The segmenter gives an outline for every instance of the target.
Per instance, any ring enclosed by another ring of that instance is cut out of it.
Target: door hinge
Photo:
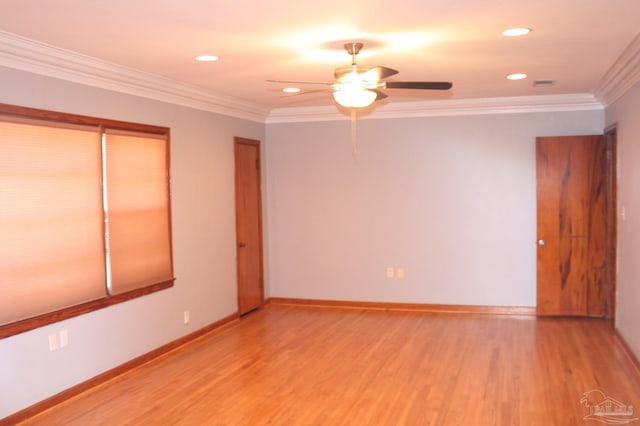
[[[256,170],[260,170],[260,164],[258,159],[256,159],[256,164],[255,162]]]

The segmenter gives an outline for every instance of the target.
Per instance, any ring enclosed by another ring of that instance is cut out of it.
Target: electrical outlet
[[[397,268],[396,273],[396,277],[399,279],[404,279],[405,277],[405,272],[404,268]]]
[[[50,352],[53,352],[57,350],[58,348],[58,343],[57,334],[56,333],[48,335],[49,347]]]
[[[185,310],[183,314],[183,321],[185,325],[190,323],[190,312],[189,310]]]
[[[387,267],[386,272],[386,277],[390,279],[394,278],[394,268],[392,267]]]
[[[69,330],[65,329],[59,332],[59,346],[60,348],[64,348],[69,345],[69,340],[68,331]]]

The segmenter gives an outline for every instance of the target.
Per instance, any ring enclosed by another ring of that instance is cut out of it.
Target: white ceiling
[[[330,105],[332,101],[329,92],[284,97],[280,90],[286,85],[267,83],[267,79],[332,81],[334,68],[350,64],[350,58],[341,45],[346,41],[363,41],[365,46],[357,61],[363,65],[380,65],[397,69],[401,73],[389,79],[400,81],[452,81],[453,89],[447,92],[388,89],[386,103],[391,102],[593,93],[608,70],[639,33],[640,0],[442,0],[435,2],[423,0],[327,0],[320,2],[285,0],[55,0],[0,0],[0,30],[43,43],[186,84],[201,87],[203,92],[233,98],[265,109]],[[507,39],[501,33],[505,28],[523,26],[533,29],[528,36]],[[218,54],[220,61],[200,64],[193,59],[197,54]],[[506,74],[525,72],[530,78],[520,81],[507,81]],[[534,80],[555,80],[552,87],[533,87]],[[302,86],[304,90],[318,86]]]

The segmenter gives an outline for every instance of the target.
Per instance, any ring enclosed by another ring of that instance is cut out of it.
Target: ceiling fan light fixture
[[[342,106],[348,108],[363,108],[372,104],[376,99],[377,93],[373,91],[356,87],[348,86],[334,91],[333,96],[336,102]]]

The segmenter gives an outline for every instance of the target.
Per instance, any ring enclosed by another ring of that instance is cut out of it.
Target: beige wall
[[[617,123],[618,135],[618,206],[619,212],[618,227],[618,245],[619,249],[618,274],[617,313],[616,321],[619,332],[640,359],[640,288],[640,216],[640,149],[640,84],[638,84],[624,96],[606,109],[606,124],[611,125]]]
[[[535,136],[602,133],[604,122],[603,110],[591,111],[505,114],[401,119],[361,120],[358,124],[358,156],[356,162],[351,157],[349,121],[291,124],[272,124],[267,126],[267,210],[269,237],[271,296],[317,299],[475,305],[536,306],[536,209]],[[386,267],[403,267],[406,275],[403,280],[386,278]]]

